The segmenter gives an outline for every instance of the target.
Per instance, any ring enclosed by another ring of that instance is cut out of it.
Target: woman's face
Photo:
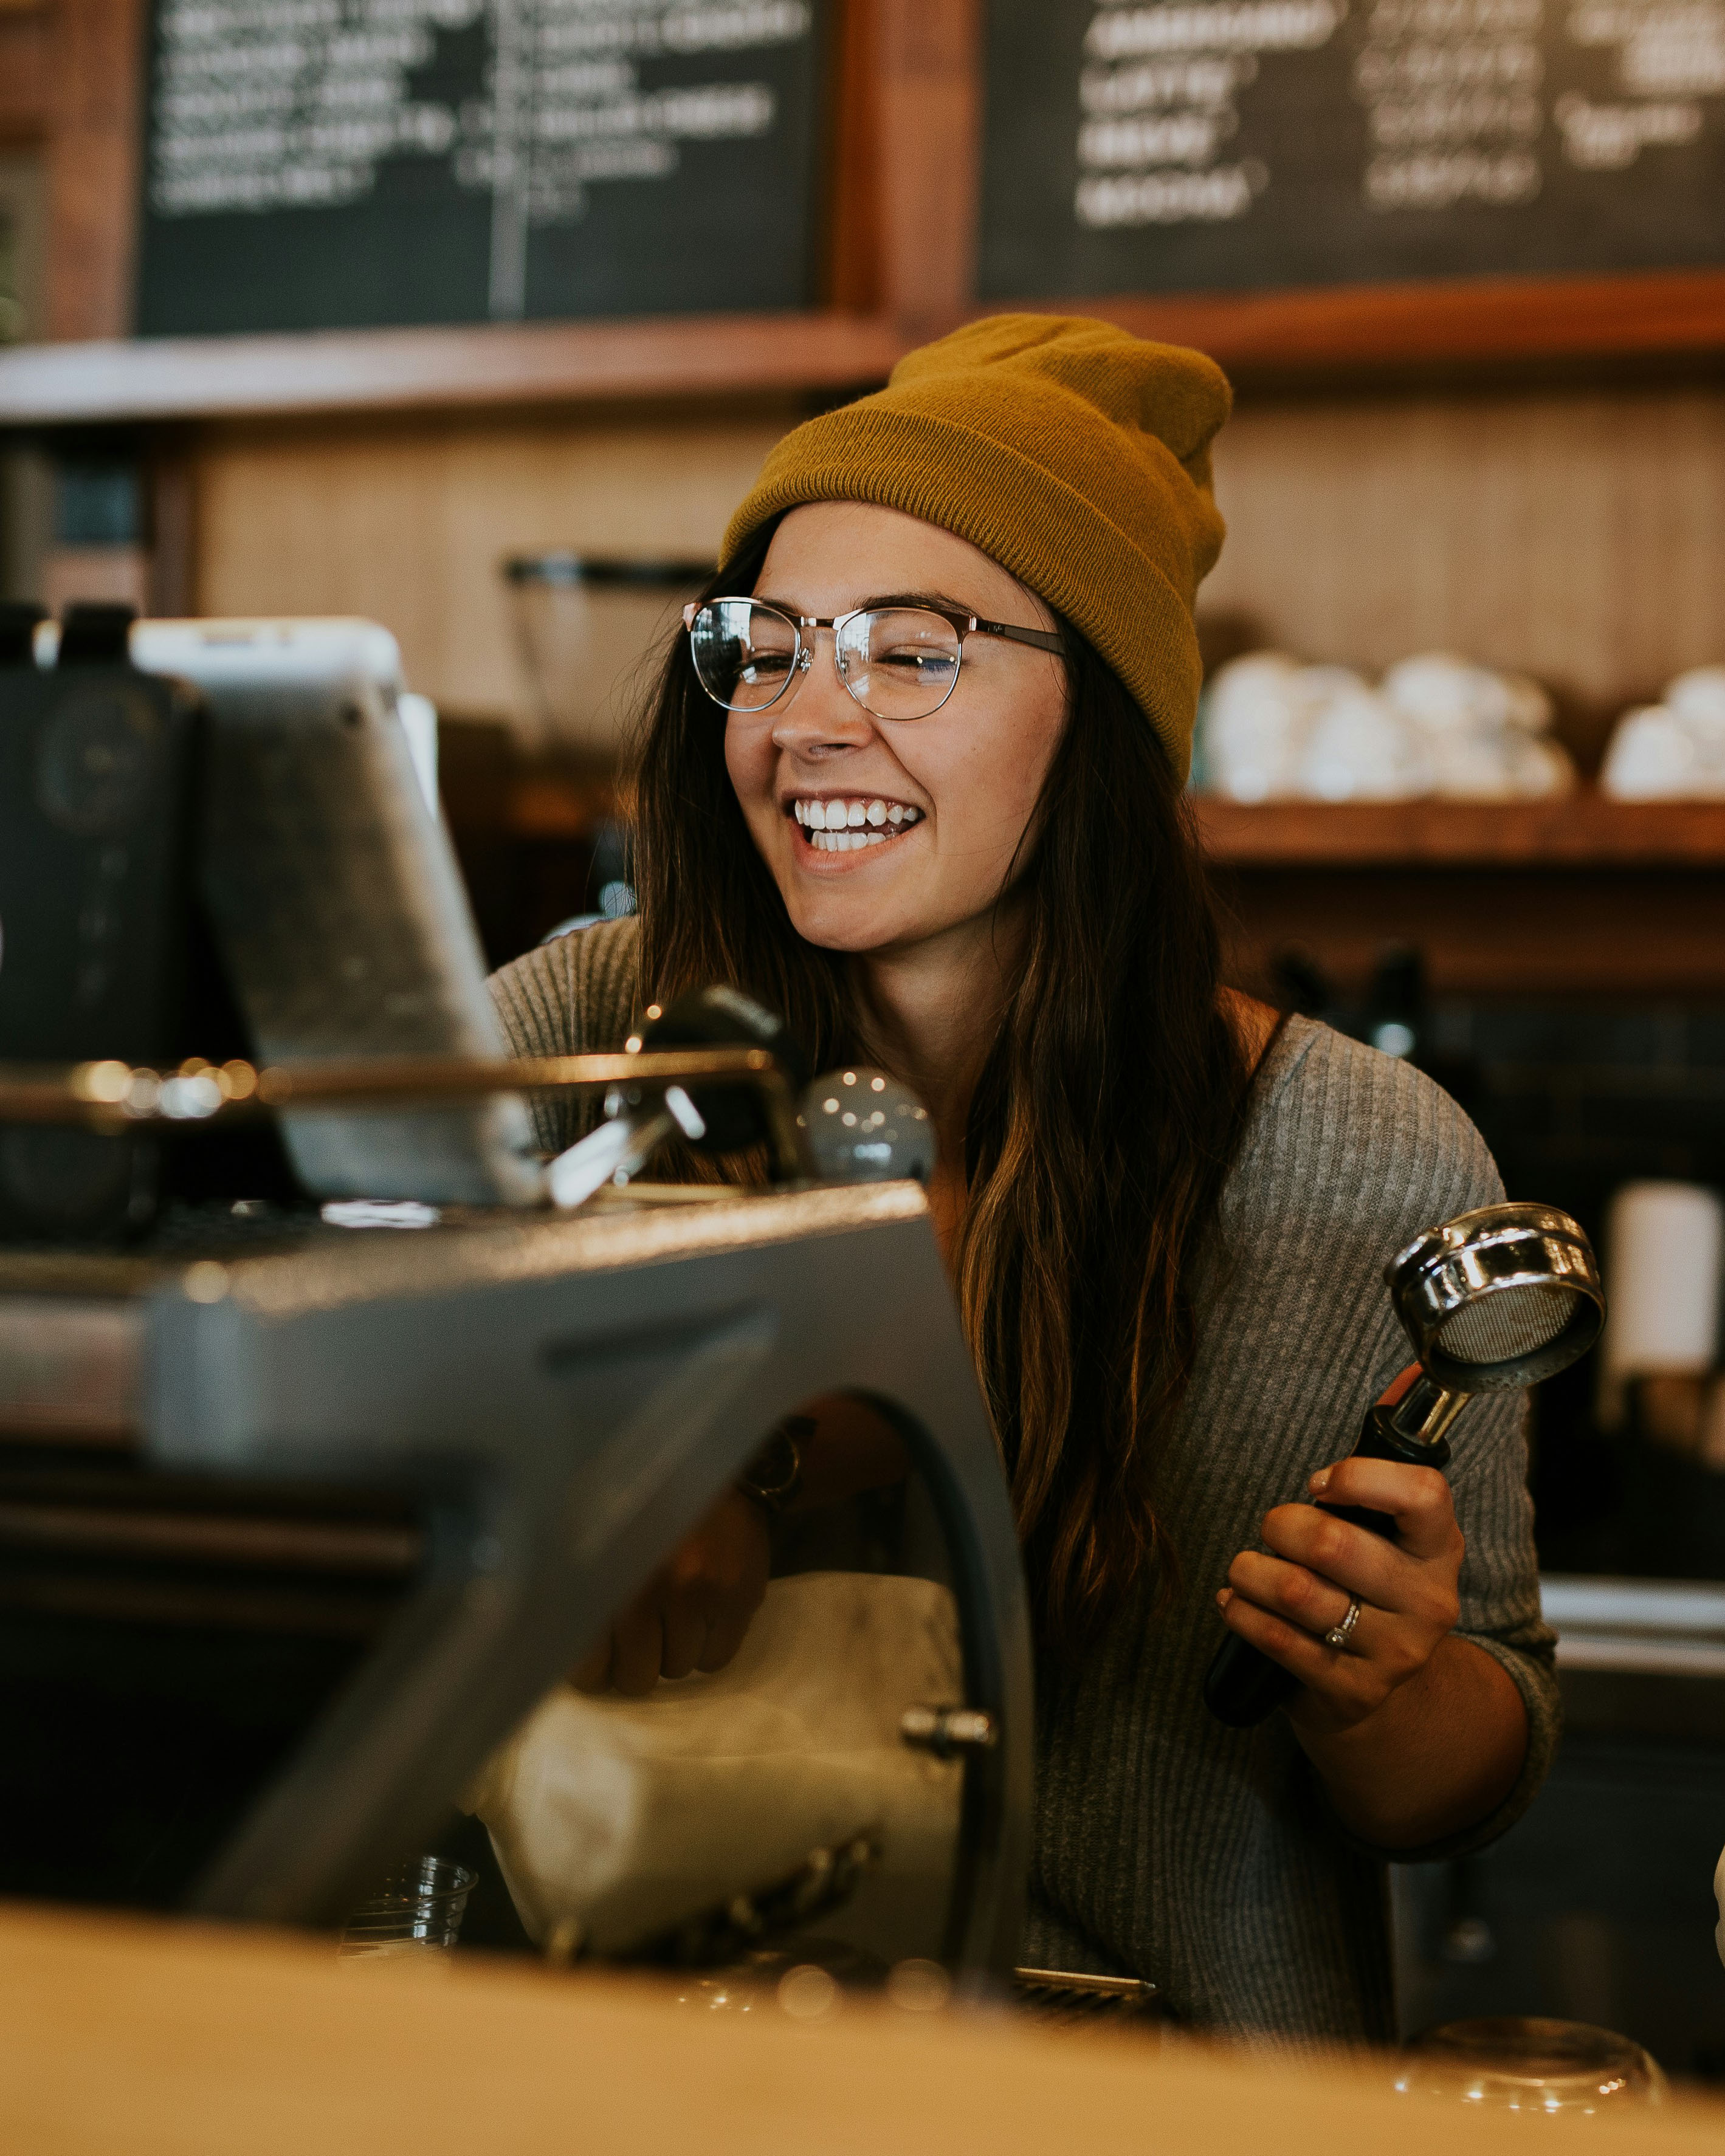
[[[813,666],[780,703],[759,714],[730,713],[725,734],[727,770],[757,846],[773,875],[797,932],[819,947],[857,953],[900,951],[988,915],[1004,891],[1065,722],[1065,670],[1055,655],[980,634],[966,636],[957,686],[938,712],[916,721],[879,719],[860,707],[838,680],[830,630],[813,631]],[[1051,613],[1002,567],[965,541],[899,511],[861,504],[819,503],[795,509],[778,526],[754,595],[794,615],[832,618],[880,602],[923,598],[1014,626],[1053,629]],[[810,811],[836,824],[839,804],[857,803],[881,841],[843,850],[817,844]]]

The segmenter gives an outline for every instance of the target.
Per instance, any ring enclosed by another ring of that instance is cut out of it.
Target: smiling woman
[[[1222,986],[1216,923],[1183,793],[1199,675],[1193,604],[1223,536],[1210,491],[1209,445],[1229,398],[1209,361],[1096,323],[1015,316],[975,324],[901,362],[886,392],[808,423],[775,449],[665,661],[639,753],[639,916],[568,937],[497,976],[497,1004],[520,1053],[617,1046],[646,1002],[721,979],[782,1012],[817,1065],[878,1064],[927,1101],[938,1144],[928,1198],[1010,1485],[1040,1633],[1038,1815],[1027,1962],[1151,1978],[1178,2012],[1213,2025],[1332,2038],[1391,2032],[1381,1852],[1437,1854],[1489,1840],[1520,1813],[1548,1766],[1557,1727],[1549,1634],[1540,1625],[1517,1410],[1480,1410],[1455,1487],[1420,1469],[1337,1458],[1400,1361],[1382,1263],[1430,1224],[1502,1196],[1489,1156],[1455,1105],[1414,1071],[1302,1019],[1286,1024]],[[763,1591],[768,1543],[762,1508],[742,1491],[726,1499],[623,1615],[580,1681],[639,1689],[733,1655]],[[811,1507],[902,1475],[903,1455],[865,1409],[824,1402],[807,1431],[790,1507]],[[1284,1716],[1246,1732],[1209,1720],[1200,1686],[1224,1623],[1301,1680]],[[1324,1474],[1327,1497],[1395,1516],[1389,1542],[1293,1498]],[[573,1133],[547,1114],[547,1146]]]

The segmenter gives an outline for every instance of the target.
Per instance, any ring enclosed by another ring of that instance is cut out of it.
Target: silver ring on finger
[[[1347,1612],[1341,1620],[1323,1635],[1324,1645],[1338,1650],[1346,1650],[1361,1614],[1361,1604],[1358,1598],[1350,1598]]]

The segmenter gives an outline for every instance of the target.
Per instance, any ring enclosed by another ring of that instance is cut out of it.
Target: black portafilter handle
[[[639,1040],[643,1050],[751,1046],[768,1050],[779,1065],[793,1095],[799,1095],[811,1075],[809,1057],[783,1019],[751,996],[734,988],[717,984],[685,993],[642,1026]],[[703,1086],[691,1081],[685,1089],[706,1128],[703,1137],[693,1142],[702,1152],[729,1153],[770,1141],[771,1135],[762,1100],[752,1087],[735,1085]]]
[[[798,1094],[807,1078],[807,1058],[783,1021],[753,998],[732,987],[713,986],[685,993],[664,1009],[650,1006],[646,1024],[625,1044],[630,1054],[740,1049],[764,1051],[769,1064],[743,1058],[744,1069],[725,1075],[691,1076],[685,1083],[626,1081],[612,1086],[605,1096],[605,1120],[547,1164],[545,1194],[560,1210],[573,1210],[608,1183],[624,1184],[639,1173],[665,1144],[679,1134],[702,1152],[726,1155],[764,1144],[773,1180],[799,1183],[807,1174],[804,1142],[797,1116]]]
[[[1214,1718],[1231,1728],[1255,1727],[1297,1691],[1301,1680],[1236,1634],[1229,1632],[1211,1661],[1204,1686],[1204,1701]],[[1368,1409],[1353,1455],[1444,1470],[1451,1456],[1448,1440],[1441,1435],[1430,1440],[1399,1431],[1393,1422],[1394,1408],[1379,1404]],[[1322,1504],[1319,1507],[1384,1538],[1394,1537],[1397,1523],[1392,1515],[1359,1507]]]

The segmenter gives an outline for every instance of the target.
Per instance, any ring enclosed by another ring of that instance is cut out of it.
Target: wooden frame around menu
[[[126,341],[144,0],[0,0],[0,146],[39,146],[50,182],[49,344],[0,353],[0,424],[159,420],[372,408],[455,408],[691,396],[841,392],[880,378],[901,350],[978,311],[972,296],[978,161],[982,0],[841,0],[835,64],[842,82],[833,148],[825,305],[793,316],[675,318],[139,342]],[[1202,346],[1245,382],[1398,370],[1663,358],[1725,359],[1725,270],[1609,277],[1485,278],[1436,284],[1097,300],[1024,295],[1024,305],[1107,316],[1143,334]]]

